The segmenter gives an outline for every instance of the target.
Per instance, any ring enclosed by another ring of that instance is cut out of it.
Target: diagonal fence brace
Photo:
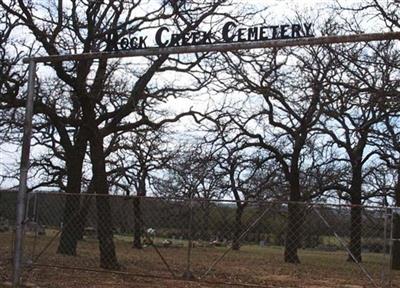
[[[340,243],[341,245],[347,252],[360,269],[370,282],[375,288],[379,288],[379,287],[375,282],[371,275],[367,270],[356,258],[347,246],[343,239],[339,236],[333,228],[328,222],[317,209],[313,206],[313,209],[326,226]]]
[[[241,241],[251,230],[265,215],[265,214],[271,210],[271,206],[269,207],[267,207],[259,217],[255,219],[251,225],[244,231],[242,233],[232,244],[223,254],[214,261],[203,275],[198,278],[201,279],[208,275],[211,271],[219,262],[223,260],[223,259],[229,252],[233,250],[234,244],[235,244]]]

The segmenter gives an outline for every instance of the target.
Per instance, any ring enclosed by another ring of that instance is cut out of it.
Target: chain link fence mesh
[[[61,193],[30,193],[28,198],[24,242],[24,277],[34,279],[41,276],[33,272],[40,267],[50,270],[54,268],[66,268],[99,271],[112,270],[121,273],[145,277],[170,278],[266,286],[273,285],[300,287],[311,285],[322,287],[344,287],[348,285],[359,285],[363,287],[398,287],[399,272],[391,269],[394,257],[399,257],[394,239],[395,214],[400,210],[387,208],[303,203],[281,203],[258,201],[239,202],[222,200],[141,198],[116,196],[68,195]],[[15,193],[1,193],[0,217],[15,224]],[[11,243],[1,247],[1,267],[5,267],[12,257],[12,224],[9,229],[1,232],[2,243]],[[102,213],[108,214],[106,219]]]
[[[17,194],[12,191],[1,191],[0,196],[0,281],[1,283],[5,281],[10,277],[11,269],[11,265],[13,257],[13,244],[14,240],[12,230],[13,232],[13,226],[16,221],[16,214],[15,209],[17,201]]]

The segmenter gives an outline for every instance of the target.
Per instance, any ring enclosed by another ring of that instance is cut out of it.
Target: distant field
[[[330,252],[325,252],[313,250],[300,250],[299,254],[302,261],[301,265],[292,265],[282,262],[283,247],[261,247],[254,245],[243,246],[240,251],[232,251],[212,270],[210,274],[202,279],[206,282],[190,282],[167,280],[171,276],[159,257],[151,246],[140,250],[131,249],[130,237],[117,235],[115,239],[119,261],[123,266],[122,273],[118,274],[113,273],[91,272],[79,270],[53,268],[38,266],[25,274],[25,280],[41,287],[220,287],[229,286],[221,284],[212,284],[208,282],[225,282],[240,284],[244,283],[267,287],[373,287],[361,273],[356,264],[346,262],[346,253],[342,251]],[[55,239],[48,249],[39,259],[37,263],[42,265],[63,266],[74,268],[98,269],[98,253],[97,240],[93,239],[84,240],[79,243],[78,256],[74,257],[63,257],[55,253],[59,239]],[[225,251],[228,247],[197,247],[192,250],[191,270],[197,278],[202,276],[214,260]],[[187,247],[178,247],[176,248],[158,248],[176,275],[180,278],[185,270],[187,258]],[[382,276],[382,268],[385,263],[387,269],[388,259],[383,259],[383,254],[364,253],[364,266],[371,274],[377,284],[381,285],[382,279],[389,280],[388,270]],[[0,233],[0,276],[1,282],[6,281],[10,274],[10,251],[11,235],[7,233]],[[53,237],[56,231],[47,231],[46,236],[41,236],[35,241],[31,235],[25,241],[28,258],[33,254],[37,255]],[[392,273],[394,287],[400,287],[400,273]],[[187,244],[176,241],[177,246]],[[155,276],[159,278],[143,277],[137,276]],[[158,244],[164,239],[155,239]]]

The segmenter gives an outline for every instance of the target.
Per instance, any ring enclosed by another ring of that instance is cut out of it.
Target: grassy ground
[[[55,268],[53,266],[60,266],[73,268],[98,269],[98,248],[96,239],[88,239],[79,243],[78,256],[74,257],[59,256],[55,252],[57,247],[58,239],[53,242],[39,259],[37,263],[41,265],[48,265],[53,267],[36,266],[30,271],[25,271],[24,278],[27,282],[32,283],[40,287],[214,287],[232,287],[223,283],[250,284],[267,287],[374,287],[360,271],[356,264],[346,262],[346,253],[342,251],[326,252],[311,250],[300,250],[299,255],[303,264],[297,265],[286,264],[282,260],[283,247],[260,247],[255,245],[243,246],[240,251],[232,251],[218,264],[211,271],[209,275],[203,276],[210,266],[212,262],[226,251],[227,247],[217,247],[211,248],[197,247],[192,250],[191,265],[191,270],[197,278],[201,277],[201,282],[189,282],[174,280],[169,280],[171,275],[153,248],[149,247],[137,251],[131,248],[130,237],[116,236],[115,241],[117,249],[118,259],[123,266],[122,273],[94,272],[93,271]],[[389,274],[388,265],[388,258],[384,259],[382,254],[369,253],[364,255],[364,265],[380,288],[383,280],[393,279],[393,287],[400,287],[400,275],[393,273]],[[187,247],[177,248],[160,248],[161,253],[177,277],[181,277],[186,269],[187,263]],[[11,235],[6,233],[0,233],[0,284],[10,277],[10,251]],[[45,248],[54,235],[54,231],[35,239],[29,236],[25,241],[26,258],[30,259],[32,254],[36,255]],[[381,275],[384,267],[386,272]],[[210,284],[215,281],[220,284]]]

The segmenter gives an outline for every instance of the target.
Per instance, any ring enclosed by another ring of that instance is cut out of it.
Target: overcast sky
[[[277,24],[282,22],[282,18],[289,19],[293,18],[296,12],[302,11],[306,14],[317,14],[318,11],[326,11],[321,14],[326,16],[328,13],[328,8],[334,6],[336,2],[335,0],[250,0],[242,1],[236,0],[240,3],[245,5],[247,4],[265,6],[271,7],[270,13],[272,18],[270,22]],[[0,165],[0,170],[4,169],[4,167],[8,167],[16,165],[20,156],[16,146],[10,145],[0,145],[0,152],[1,156]],[[169,103],[169,106],[182,108],[176,110],[185,110],[189,107],[198,107],[202,104],[207,106],[207,102],[201,99],[196,102],[174,100]],[[359,0],[348,0],[346,1],[340,1],[350,6],[352,3],[359,2]],[[41,69],[45,69],[42,66]]]

